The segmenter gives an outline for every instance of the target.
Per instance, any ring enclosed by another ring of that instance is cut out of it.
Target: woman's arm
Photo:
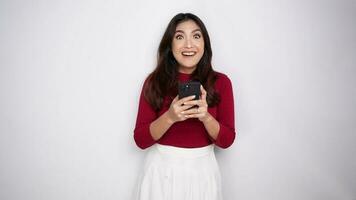
[[[150,130],[152,137],[156,140],[157,140],[163,136],[164,134],[172,125],[173,124],[178,121],[183,121],[187,119],[180,113],[180,112],[187,109],[191,107],[191,106],[184,105],[182,106],[183,103],[190,100],[194,98],[194,96],[191,96],[183,98],[179,100],[177,95],[173,100],[171,104],[169,109],[156,120],[150,124]]]
[[[148,148],[153,145],[156,141],[160,139],[173,124],[178,121],[182,121],[186,120],[185,116],[180,114],[180,112],[187,109],[192,106],[182,105],[182,104],[187,101],[191,100],[195,97],[193,96],[186,97],[179,100],[177,95],[172,102],[168,111],[167,111],[158,118],[158,115],[151,106],[148,101],[144,98],[143,91],[145,89],[142,89],[140,97],[139,105],[135,128],[134,133],[134,139],[138,147],[142,149]]]
[[[217,107],[217,113],[216,120],[219,124],[219,130],[216,138],[212,137],[214,143],[220,147],[223,148],[227,148],[232,145],[233,141],[234,143],[236,133],[235,132],[234,106],[234,99],[232,85],[231,81],[226,75],[222,75],[221,78],[221,83],[219,91],[220,95],[220,102]]]
[[[228,148],[233,142],[235,138],[234,115],[234,101],[233,96],[232,85],[230,79],[225,75],[221,74],[220,77],[219,83],[217,86],[220,96],[220,101],[217,107],[217,113],[216,120],[208,111],[208,106],[206,100],[206,93],[205,89],[201,85],[202,96],[200,100],[196,100],[184,103],[187,105],[198,105],[199,108],[187,111],[181,112],[189,118],[198,118],[204,125],[212,141],[218,146],[222,148]]]
[[[205,127],[205,128],[210,136],[213,140],[216,140],[218,136],[220,128],[220,124],[219,123],[214,117],[209,114],[211,113],[207,113],[208,116],[207,116],[205,120],[202,121]]]
[[[150,132],[150,124],[156,120],[158,120],[157,118],[157,114],[144,97],[143,92],[143,88],[141,91],[137,114],[136,123],[134,131],[134,138],[136,145],[142,149],[145,149],[153,145],[156,141],[153,137]]]
[[[150,132],[152,136],[156,141],[161,138],[164,134],[171,126],[174,122],[169,118],[167,114],[168,114],[167,111],[163,114],[157,119],[150,124]]]

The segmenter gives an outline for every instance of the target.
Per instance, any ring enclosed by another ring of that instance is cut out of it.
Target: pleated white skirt
[[[164,145],[156,143],[148,149],[141,174],[139,174],[134,192],[133,200],[222,200],[222,195],[221,176],[218,164],[215,156],[213,144],[199,148],[183,148]]]

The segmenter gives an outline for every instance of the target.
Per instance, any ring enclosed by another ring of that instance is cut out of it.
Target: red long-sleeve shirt
[[[156,143],[179,147],[190,148],[203,147],[213,143],[222,148],[228,148],[234,142],[235,136],[234,111],[234,102],[232,86],[230,79],[224,74],[220,72],[216,72],[218,76],[214,88],[220,95],[220,103],[213,107],[208,107],[208,111],[219,123],[220,129],[217,137],[215,141],[208,133],[203,123],[196,118],[190,118],[183,121],[177,122],[172,125],[159,140],[155,141],[150,132],[149,127],[151,123],[168,110],[173,99],[174,98],[168,96],[164,98],[163,105],[160,111],[155,112],[143,95],[143,86],[141,91],[136,122],[134,133],[134,139],[138,147],[145,149]],[[191,74],[178,73],[178,80],[181,82],[191,80]]]

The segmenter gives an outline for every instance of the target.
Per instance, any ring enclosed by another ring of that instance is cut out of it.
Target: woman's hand
[[[208,112],[208,105],[206,99],[207,92],[205,90],[202,85],[201,85],[200,89],[202,94],[200,99],[198,100],[194,100],[185,102],[184,105],[195,106],[193,105],[197,105],[200,107],[180,112],[187,118],[197,118],[201,121],[204,122],[208,121],[212,117]]]
[[[192,107],[191,105],[183,105],[184,103],[189,101],[195,98],[195,95],[186,97],[181,99],[178,99],[178,94],[173,100],[167,112],[166,111],[169,120],[171,124],[172,124],[179,121],[183,121],[187,119],[187,118],[182,112]]]

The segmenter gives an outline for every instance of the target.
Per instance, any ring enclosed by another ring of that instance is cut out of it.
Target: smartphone
[[[195,98],[192,100],[199,100],[200,98],[201,93],[200,90],[200,82],[196,81],[190,81],[183,83],[179,83],[178,94],[178,98],[180,99],[188,96],[195,95]]]

